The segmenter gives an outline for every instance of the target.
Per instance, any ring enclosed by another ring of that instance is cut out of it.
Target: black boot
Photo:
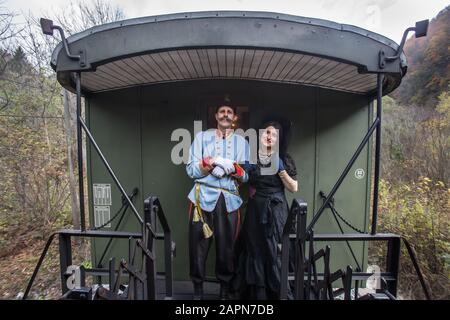
[[[194,295],[193,299],[196,300],[203,300],[203,284],[201,283],[194,283]]]
[[[221,283],[220,286],[220,300],[229,300],[229,284],[227,283]]]

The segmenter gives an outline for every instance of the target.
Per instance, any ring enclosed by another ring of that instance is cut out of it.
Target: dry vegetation
[[[47,238],[52,231],[79,224],[75,218],[77,211],[72,204],[77,202],[68,168],[70,156],[76,169],[74,153],[74,129],[63,120],[73,119],[73,103],[67,100],[68,108],[64,108],[65,96],[49,66],[50,53],[56,41],[42,36],[35,18],[29,16],[27,25],[19,27],[12,23],[12,14],[0,5],[0,55],[0,275],[0,298],[14,299],[23,292]],[[384,97],[383,152],[380,204],[379,231],[398,233],[408,238],[415,248],[434,298],[450,298],[449,270],[450,172],[450,106],[448,80],[436,79],[439,70],[432,73],[433,81],[425,82],[427,86],[438,85],[427,93],[422,89],[413,101],[405,101],[413,85],[404,81],[404,89],[400,89],[402,106],[390,97]],[[54,14],[54,19],[71,33],[96,24],[123,18],[121,11],[97,1],[72,5],[70,15]],[[60,284],[57,245],[55,243],[46,259],[31,295],[35,299],[58,298]],[[400,292],[406,298],[423,298],[413,269],[404,252],[401,264]],[[77,253],[75,260],[79,263],[89,263],[89,244],[76,242]],[[419,81],[418,75],[429,76],[410,67],[411,78]],[[445,39],[441,44],[449,44],[448,35],[435,28],[437,34]],[[430,40],[436,52],[442,52],[438,42]],[[383,255],[382,249],[372,248],[371,255]],[[443,67],[448,77],[448,48],[446,48],[446,63]],[[423,44],[425,54],[430,54],[427,45]],[[419,104],[422,100],[427,102],[426,106]],[[443,26],[448,31],[448,20]],[[414,61],[418,69],[421,63]]]

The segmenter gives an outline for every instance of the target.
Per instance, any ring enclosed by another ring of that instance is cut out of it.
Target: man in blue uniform
[[[240,225],[240,215],[239,208],[243,202],[239,195],[238,184],[248,181],[248,176],[239,164],[248,161],[249,146],[245,138],[234,133],[231,125],[236,118],[235,107],[231,106],[230,98],[226,97],[222,103],[217,106],[215,116],[217,123],[217,128],[198,133],[191,145],[187,167],[187,174],[196,181],[188,197],[190,201],[189,238],[190,273],[194,286],[194,299],[203,299],[203,282],[205,278],[205,266],[209,249],[214,237],[216,246],[216,263],[215,270],[216,276],[220,283],[220,295],[222,300],[228,298],[229,283],[234,273],[234,247]]]

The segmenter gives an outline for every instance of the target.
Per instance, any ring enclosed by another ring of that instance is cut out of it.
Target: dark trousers
[[[216,249],[216,256],[215,273],[218,280],[223,283],[228,284],[232,278],[235,270],[234,261],[235,260],[234,253],[235,240],[239,231],[240,218],[240,214],[239,210],[228,213],[226,209],[225,201],[222,193],[217,202],[215,209],[211,212],[202,211],[203,215],[205,221],[213,231],[213,236],[206,239],[203,232],[203,225],[202,221],[194,222],[192,221],[194,214],[194,206],[190,204],[189,235],[190,275],[193,282],[198,284],[203,282],[205,278],[206,261],[211,244],[214,238]]]

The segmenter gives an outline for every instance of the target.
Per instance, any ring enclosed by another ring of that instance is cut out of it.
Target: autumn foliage
[[[64,124],[65,111],[62,90],[49,66],[49,56],[56,43],[39,41],[42,36],[37,24],[28,23],[24,30],[7,33],[14,46],[0,46],[0,275],[0,298],[16,298],[24,289],[46,240],[52,231],[65,227],[73,227],[74,222],[71,205],[68,169],[69,157],[73,156],[74,141]],[[450,98],[449,75],[450,11],[448,6],[431,21],[428,37],[419,39],[409,38],[404,49],[410,65],[401,85],[392,96],[383,98],[382,157],[378,231],[400,234],[410,240],[416,251],[427,282],[435,299],[450,298],[450,241],[449,237],[450,205]],[[57,248],[53,245],[33,289],[31,298],[58,298],[60,285]],[[400,294],[404,298],[423,299],[416,275],[404,250],[401,257]],[[76,21],[60,21],[66,26],[87,28],[94,21],[105,22],[123,17],[119,11],[112,15],[101,15],[90,20],[85,17]],[[371,246],[369,260],[379,259],[382,264],[385,253],[383,247]],[[74,262],[89,263],[89,246],[80,246],[84,251]],[[9,30],[12,26],[0,26],[0,30]],[[68,19],[75,15],[63,14],[64,19]],[[83,15],[89,15],[89,11],[78,10]],[[94,12],[101,14],[105,8]],[[76,168],[76,156],[72,160]]]

